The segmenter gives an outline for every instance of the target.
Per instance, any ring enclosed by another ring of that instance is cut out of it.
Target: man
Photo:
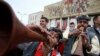
[[[36,24],[27,25],[27,29],[28,28],[37,32],[40,33],[40,30],[42,32],[47,31],[47,27],[48,19],[47,18],[42,16],[40,20],[40,26],[34,25]],[[28,46],[32,44],[32,42],[28,43],[23,43],[18,45],[19,48],[23,50],[27,49]]]
[[[100,56],[100,15],[97,15],[93,18],[94,26],[87,29],[88,35],[90,42],[90,44],[87,44],[87,50],[89,54],[89,56]],[[91,49],[88,49],[89,48]]]
[[[40,18],[40,26],[33,24],[32,25],[27,25],[27,27],[30,29],[33,30],[41,34],[41,33],[46,36],[48,34],[48,29],[47,29],[48,19],[46,17],[43,16]],[[33,50],[32,49],[35,49],[33,48],[34,47],[39,44],[39,42],[30,42],[30,43],[24,43],[24,45],[23,46],[24,46],[24,49],[23,50],[25,50],[24,53],[25,55],[27,54],[25,54],[26,52],[29,54],[32,53]],[[30,52],[27,52],[27,51],[30,51]],[[25,46],[27,47],[25,48]],[[32,45],[35,45],[35,46]],[[25,44],[27,44],[25,45]],[[27,49],[27,48],[29,48]],[[28,50],[26,51],[26,50]],[[22,45],[22,44],[21,44]],[[22,47],[23,48],[23,47]],[[30,48],[30,49],[29,49]],[[28,49],[29,49],[29,50]]]
[[[36,33],[44,34],[42,35],[46,36],[46,33],[43,31],[46,31],[47,33],[47,27],[46,26],[48,22],[48,19],[47,18],[42,16],[40,20],[40,26],[34,25],[35,24],[27,25],[26,27],[32,30],[38,32]],[[16,55],[17,54],[18,55],[17,53],[21,54],[19,55],[21,56],[22,56],[24,50],[28,49],[26,48],[33,44],[33,42],[23,42],[25,43],[21,43],[17,45],[17,48],[12,51],[14,53],[11,55]],[[45,29],[46,30],[44,30],[44,29]],[[8,53],[8,55],[9,55],[9,54]]]
[[[74,22],[70,22],[69,27],[70,28],[67,27],[65,31],[64,30],[63,35],[64,39],[68,39],[68,35],[72,34],[73,32],[74,30],[75,32],[75,26]],[[67,33],[67,34],[66,35],[66,33]]]
[[[33,45],[33,49],[29,47],[27,48],[33,51],[30,52],[32,53],[27,53],[31,51],[26,50],[26,52],[25,50],[23,56],[61,56],[60,50],[59,52],[58,49],[59,40],[62,39],[62,33],[60,29],[56,28],[51,28],[49,29],[50,35],[48,35],[47,39],[48,37],[48,42],[50,43],[45,42],[47,43],[43,42],[38,42],[36,46],[36,44]]]
[[[47,18],[42,16],[40,20],[40,26],[43,28],[47,29],[48,19]]]
[[[68,37],[68,40],[67,43],[65,45],[64,53],[63,54],[65,56],[77,55],[80,56],[80,55],[83,56],[84,54],[83,53],[85,53],[85,51],[83,50],[83,47],[86,44],[86,41],[87,41],[87,37],[85,33],[86,30],[85,29],[88,27],[88,21],[89,21],[89,18],[85,16],[84,15],[80,16],[77,18],[77,29],[75,31],[71,32],[71,35],[69,31],[69,35],[65,37]],[[82,38],[82,41],[81,42],[79,42],[80,40],[79,39]],[[82,49],[79,54],[79,51],[77,50]],[[79,43],[81,43],[80,45]],[[78,46],[80,46],[78,47]],[[82,43],[81,42],[82,42]],[[78,48],[78,49],[77,49]],[[78,53],[78,54],[77,54]]]
[[[69,35],[74,33],[72,32],[75,31],[75,26],[74,22],[71,22],[70,24]]]

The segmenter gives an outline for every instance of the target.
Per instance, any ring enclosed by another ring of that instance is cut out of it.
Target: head
[[[75,28],[75,26],[74,22],[71,22],[70,24],[70,28]]]
[[[88,22],[90,19],[90,18],[84,15],[80,16],[77,18],[77,25],[80,26],[82,25],[83,26],[86,28],[88,27]]]
[[[42,26],[44,28],[47,26],[48,20],[47,18],[42,16],[40,20],[40,26]]]
[[[49,29],[50,34],[52,35],[51,38],[53,39],[52,44],[55,45],[53,46],[58,45],[60,39],[62,39],[62,31],[60,29],[53,27]]]
[[[100,15],[96,15],[93,19],[94,24],[96,27],[96,25],[100,26]]]

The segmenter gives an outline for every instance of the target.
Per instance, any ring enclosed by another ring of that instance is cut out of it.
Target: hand
[[[58,44],[58,42],[57,38],[56,38],[51,35],[49,37],[48,35],[49,44],[52,48],[53,47]]]
[[[30,30],[34,31],[44,36],[45,37],[47,37],[47,33],[48,35],[49,33],[47,30],[47,29],[42,28],[41,26],[35,25],[27,25],[26,27]]]
[[[52,52],[51,51],[51,47],[46,43],[44,43],[44,45],[42,49],[43,55],[44,56],[48,56],[48,53]]]
[[[89,42],[87,38],[87,36],[85,33],[81,34],[80,34],[82,38],[83,47],[84,45],[88,51],[91,51],[92,47],[92,46]]]
[[[41,32],[44,33],[48,34],[49,35],[50,34],[48,30],[40,26],[38,26]]]
[[[75,31],[71,32],[69,32],[69,35],[79,35],[81,33],[77,28]]]
[[[92,47],[92,45],[88,43],[84,46],[86,46],[87,51],[91,51]]]
[[[84,32],[79,35],[82,37],[82,41],[83,45],[86,45],[88,43],[87,34],[86,36],[85,32]]]
[[[52,41],[53,42],[54,41],[52,37],[49,35],[48,35],[47,39],[48,37],[48,42],[44,42],[43,52],[43,56],[48,56],[48,53],[50,53],[52,49],[53,45]]]

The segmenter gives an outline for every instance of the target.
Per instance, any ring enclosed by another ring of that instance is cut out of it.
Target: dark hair
[[[96,15],[95,17],[94,15],[93,21],[97,19],[100,15]]]
[[[53,31],[58,33],[58,40],[62,39],[62,31],[60,29],[53,27],[52,26],[49,30],[49,31]]]
[[[95,24],[95,22],[94,22],[100,15],[95,15],[93,19],[93,23]]]
[[[80,15],[82,16],[77,17],[77,21],[84,20],[85,20],[89,21],[90,19],[90,18],[84,15]]]
[[[42,16],[41,19],[45,19],[46,22],[48,22],[48,19],[46,17]]]
[[[70,25],[74,24],[74,22],[71,22]]]

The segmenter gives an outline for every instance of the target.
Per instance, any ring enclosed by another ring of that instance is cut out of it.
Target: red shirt
[[[40,42],[40,43],[36,50],[35,56],[43,56],[42,47],[43,49],[43,42]],[[64,46],[63,42],[62,44],[61,42],[58,46],[58,51],[62,54],[63,54]],[[55,49],[51,52],[51,56],[56,56],[56,50]]]
[[[43,42],[40,42],[40,43],[36,50],[35,56],[43,56],[42,48],[43,46]]]

